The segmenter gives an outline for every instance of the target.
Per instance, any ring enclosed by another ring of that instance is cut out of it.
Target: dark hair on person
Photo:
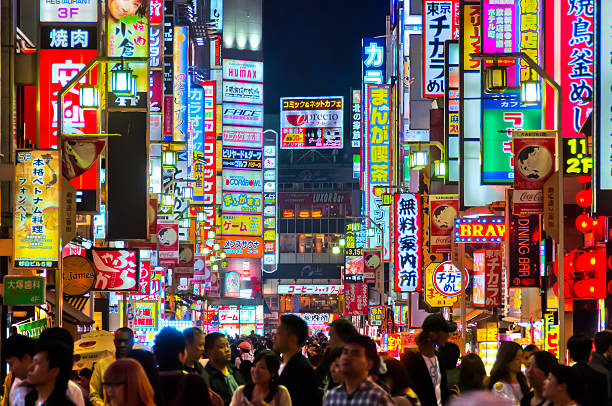
[[[335,332],[344,343],[351,337],[358,334],[358,332],[350,320],[342,318],[337,318],[339,319],[333,320],[330,324],[330,328],[334,328]]]
[[[74,351],[74,339],[69,331],[63,328],[59,327],[53,327],[43,330],[41,333],[38,340],[39,343],[52,341],[59,342],[67,346],[71,353],[75,352]]]
[[[297,345],[301,347],[304,343],[308,336],[308,325],[303,319],[296,315],[290,314],[286,314],[281,316],[281,322],[287,329],[289,333],[297,338]]]
[[[591,354],[592,348],[593,343],[591,338],[581,334],[571,336],[567,343],[567,348],[569,352],[570,357],[575,361],[584,363],[588,362]]]
[[[501,341],[497,354],[496,360],[492,368],[488,387],[491,389],[497,381],[510,381],[510,377],[508,369],[508,365],[514,360],[518,351],[522,351],[522,347],[517,343],[510,341]],[[529,394],[529,389],[525,375],[520,371],[517,375],[517,379],[523,395]]]
[[[474,390],[480,390],[484,389],[484,380],[487,375],[484,364],[480,356],[475,353],[471,353],[462,357],[459,374],[458,385],[461,393]]]
[[[161,370],[167,370],[182,369],[179,359],[179,354],[183,353],[186,347],[184,334],[172,327],[165,327],[156,335],[154,342],[153,351],[158,364]]]
[[[120,327],[119,329],[115,330],[115,335],[120,332],[127,332],[133,341],[134,337],[134,333],[133,330],[127,327]]]
[[[271,375],[271,379],[269,385],[269,394],[264,400],[265,402],[270,403],[276,394],[278,388],[279,370],[281,361],[277,354],[271,351],[259,351],[255,357],[252,366],[253,369],[259,361],[263,360],[267,368]],[[245,386],[244,393],[248,400],[251,401],[253,390],[255,385],[249,376],[248,382]]]
[[[581,405],[587,404],[585,401],[587,397],[585,389],[586,386],[582,377],[571,367],[559,364],[552,369],[550,373],[557,379],[558,384],[566,384],[567,392],[570,398]]]
[[[607,352],[610,346],[612,346],[612,332],[608,330],[603,330],[605,331],[600,331],[595,334],[594,339],[594,345],[597,353],[602,354],[602,355]]]
[[[461,354],[459,347],[455,343],[447,342],[443,347],[439,348],[438,352],[438,356],[442,361],[442,363],[446,369],[452,369],[456,367]]]
[[[345,348],[350,344],[357,345],[363,347],[365,351],[365,355],[367,359],[372,361],[373,365],[369,372],[371,374],[375,373],[378,371],[380,364],[380,359],[378,355],[376,345],[371,337],[359,334],[349,338],[345,344]]]
[[[155,393],[154,400],[157,405],[161,405],[163,401],[161,398],[160,389],[160,379],[154,355],[149,351],[142,349],[133,349],[128,352],[127,357],[135,360],[142,366]]]
[[[45,353],[49,369],[58,368],[58,374],[56,378],[54,389],[45,404],[53,405],[58,404],[69,406],[74,406],[74,403],[68,399],[66,393],[70,376],[72,371],[73,359],[72,353],[64,342],[55,340],[48,341],[39,341],[36,347],[35,354]]]
[[[411,382],[410,377],[406,368],[402,363],[393,357],[388,355],[383,355],[382,358],[386,366],[386,372],[378,377],[385,383],[388,379],[391,383],[389,390],[391,397],[402,396],[407,388],[411,386]]]
[[[9,337],[6,341],[3,347],[4,353],[6,359],[10,358],[15,357],[22,361],[25,355],[29,355],[32,358],[35,353],[35,341],[31,338],[27,336],[19,334],[16,334]]]
[[[539,349],[539,347],[537,345],[533,344],[527,344],[523,349],[524,352],[531,352],[538,351]]]
[[[532,353],[531,357],[534,357],[537,368],[541,370],[547,375],[558,365],[558,361],[556,357],[551,353],[547,351],[539,350]]]
[[[83,377],[87,379],[91,379],[92,375],[92,370],[88,368],[82,368],[79,372],[78,370],[78,375],[79,377]]]
[[[203,334],[202,330],[200,328],[196,327],[191,327],[184,330],[183,329],[183,334],[185,337],[187,344],[192,344],[194,341],[196,336],[199,336]]]
[[[221,338],[226,337],[225,335],[219,332],[213,332],[206,335],[205,338],[204,348],[206,353],[216,344],[217,340]]]

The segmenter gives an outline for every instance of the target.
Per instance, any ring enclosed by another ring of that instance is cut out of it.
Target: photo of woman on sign
[[[112,23],[116,23],[124,17],[132,15],[137,15],[141,17],[145,17],[148,4],[148,0],[108,0],[107,15],[108,21]]]

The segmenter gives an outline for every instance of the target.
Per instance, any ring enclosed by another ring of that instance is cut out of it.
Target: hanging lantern
[[[585,214],[581,214],[583,215],[579,215],[576,219],[576,227],[579,231],[583,232],[587,232],[593,228],[593,219],[589,216]]]
[[[434,176],[437,178],[444,178],[446,174],[446,165],[444,161],[436,160],[434,163]]]
[[[133,71],[128,64],[120,63],[111,68],[111,88],[112,92],[118,95],[125,96],[132,96],[132,90],[133,80],[132,82]]]
[[[201,211],[197,213],[197,221],[200,222],[205,222],[206,220],[206,213],[202,211]]]
[[[100,95],[99,90],[96,86],[90,85],[79,85],[79,108],[87,110],[94,110],[98,108],[100,104]]]
[[[494,94],[500,94],[507,89],[507,71],[506,67],[494,65],[486,67],[485,72],[485,93]]]
[[[539,81],[525,81],[521,83],[521,103],[524,105],[538,105],[541,101],[541,85]]]
[[[209,230],[207,234],[208,235],[208,239],[214,239],[216,236],[216,234],[214,230]]]
[[[163,199],[162,202],[164,206],[174,207],[174,196],[172,195],[163,195]]]
[[[166,150],[162,152],[162,166],[170,167],[174,167],[176,164],[176,155],[174,151]]]
[[[183,190],[183,197],[186,199],[192,199],[193,195],[193,188],[191,187],[184,187]]]
[[[576,198],[577,203],[580,207],[587,208],[585,207],[590,207],[592,203],[592,189],[588,189],[586,190],[582,190],[577,193]]]
[[[220,249],[220,244],[216,243],[213,246],[213,250],[215,251],[219,251]]]

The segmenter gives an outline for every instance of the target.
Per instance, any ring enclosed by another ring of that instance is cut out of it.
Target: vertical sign
[[[544,0],[518,0],[520,16],[519,14],[519,34],[520,36],[518,40],[519,50],[526,53],[537,65],[542,66],[542,4]],[[527,66],[526,62],[521,59],[519,77],[520,81],[538,80],[538,75]]]
[[[58,232],[59,226],[59,156],[57,150],[34,150],[17,152],[15,173],[14,224],[14,267],[34,268],[51,268],[58,266],[59,237]]]
[[[451,252],[451,237],[455,219],[458,214],[459,201],[457,195],[429,195],[430,219],[430,226],[429,230],[430,240],[430,251],[433,253],[440,253]]]
[[[502,270],[501,263],[502,259],[500,249],[482,249],[474,252],[474,292],[473,301],[475,305],[487,307],[497,307],[501,305],[501,291],[502,287],[501,282]]]
[[[195,166],[197,162],[194,157],[194,151],[203,152],[204,138],[204,91],[202,87],[191,84],[189,87],[189,125],[188,160],[190,168],[190,178],[194,180],[195,174]],[[194,192],[193,199],[195,202],[204,197],[200,194],[196,195]],[[200,178],[200,184],[203,182]]]
[[[173,93],[174,97],[173,110],[174,136],[174,142],[181,142],[186,141],[188,129],[188,93],[189,89],[188,62],[188,50],[189,42],[188,37],[189,31],[189,27],[181,26],[174,26],[174,78]]]
[[[438,0],[424,0],[423,5],[424,14],[423,19],[423,97],[443,97],[445,85],[444,80],[444,69],[445,41],[458,38],[454,34],[456,31],[456,24],[454,16],[456,11],[455,6],[456,2],[451,0],[444,1]]]
[[[559,325],[555,321],[555,314],[551,312],[547,312],[544,316],[545,332],[545,338],[544,349],[552,354],[556,357],[560,356],[559,355]]]
[[[458,142],[459,136],[459,127],[460,123],[459,116],[460,85],[459,80],[459,45],[458,41],[447,41],[445,53],[445,76],[444,103],[444,128],[446,160],[447,168],[445,178],[450,182],[458,182],[459,162],[459,146]]]
[[[479,3],[464,4],[463,13],[463,71],[472,71],[479,70],[481,62],[479,58],[472,58],[471,53],[481,53],[481,7]]]
[[[508,286],[511,288],[526,288],[539,286],[540,234],[540,215],[531,215],[527,217],[520,217],[510,213],[509,220],[509,232],[507,240],[508,248],[507,252],[512,253],[508,257]]]
[[[361,148],[361,90],[352,90],[352,137],[351,146],[354,148]]]
[[[517,10],[516,3],[520,0],[508,0],[501,2],[494,0],[483,0],[482,14],[483,34],[482,39],[483,51],[489,53],[511,53],[517,51]],[[507,80],[509,86],[517,86],[517,79],[516,62],[514,58],[499,59],[498,64],[502,66],[509,66]]]
[[[344,316],[359,316],[368,314],[368,285],[365,283],[344,283]]]
[[[394,241],[395,247],[395,292],[411,292],[421,290],[421,211],[420,194],[415,194],[404,193],[394,195],[394,215],[395,237]]]

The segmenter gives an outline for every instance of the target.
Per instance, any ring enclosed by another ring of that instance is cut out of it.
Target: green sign
[[[38,338],[43,330],[45,330],[48,326],[48,320],[45,318],[30,322],[21,324],[15,326],[17,329],[18,334],[26,335],[34,339]]]
[[[512,146],[512,132],[516,130],[541,130],[542,112],[540,107],[532,107],[520,106],[520,95],[509,92],[503,96],[513,96],[513,98],[492,98],[490,94],[483,103],[482,120],[482,139],[481,146],[482,184],[512,184],[514,180],[514,174]]]
[[[410,180],[410,174],[409,155],[407,154],[405,154],[403,158],[403,181],[405,182],[409,182]]]
[[[44,304],[45,294],[44,296],[45,285],[44,278],[39,276],[12,276],[8,275],[4,277],[4,293],[3,300],[5,305],[13,306],[42,305]]]

